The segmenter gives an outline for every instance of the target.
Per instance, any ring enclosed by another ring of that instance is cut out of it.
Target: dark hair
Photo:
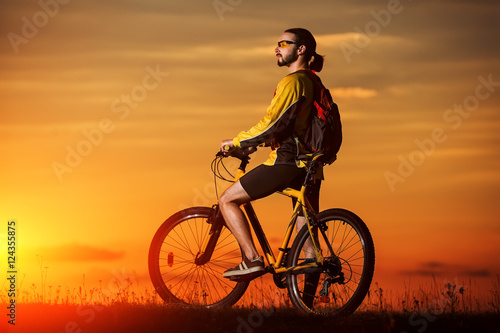
[[[309,63],[310,69],[319,72],[323,69],[324,57],[316,53],[316,42],[314,36],[307,29],[299,28],[293,28],[285,31],[285,32],[294,34],[296,37],[296,42],[300,45],[306,45],[306,54],[305,52],[306,59]]]

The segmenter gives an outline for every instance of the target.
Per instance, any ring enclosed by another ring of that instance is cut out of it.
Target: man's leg
[[[219,200],[219,207],[228,227],[235,237],[242,249],[247,259],[251,260],[256,259],[259,255],[254,244],[249,226],[246,217],[240,207],[244,203],[251,201],[250,197],[241,185],[239,181],[230,186],[221,196]]]
[[[313,209],[317,212],[319,211],[319,194],[321,182],[320,180],[316,180],[312,187],[307,194],[308,199],[311,204]],[[303,247],[304,255],[306,259],[315,258],[314,248],[312,242],[309,237]],[[301,215],[297,217],[296,224],[296,229],[298,233],[306,223],[305,217]],[[296,186],[297,190],[302,183],[298,183],[294,186]],[[295,206],[296,200],[292,200],[293,206]],[[303,177],[302,179],[298,178],[303,182]]]
[[[313,308],[314,306],[315,297],[321,276],[321,272],[314,272],[310,273],[304,273],[304,280],[303,301],[309,308]],[[321,181],[317,180],[308,194],[308,198],[315,211],[318,212],[319,210],[319,193]],[[312,242],[309,237],[303,247],[305,259],[311,259],[315,258],[314,248]],[[303,216],[299,216],[296,222],[297,230],[300,230],[301,227],[306,224],[305,218]],[[314,238],[318,241],[318,236]],[[318,233],[317,229],[315,233]]]
[[[314,249],[312,242],[310,238],[308,238],[305,243],[303,247],[304,255],[306,259],[315,258],[315,254]],[[296,227],[297,233],[299,232],[306,223],[305,218],[304,216],[298,216],[296,222]]]

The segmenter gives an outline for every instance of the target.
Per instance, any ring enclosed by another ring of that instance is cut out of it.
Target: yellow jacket
[[[313,84],[306,74],[294,72],[288,75],[281,80],[276,89],[275,94],[267,110],[267,114],[254,126],[247,131],[240,132],[233,140],[234,146],[244,148],[262,145],[271,146],[273,149],[265,165],[284,164],[293,164],[303,168],[303,163],[296,160],[296,158],[299,154],[306,153],[302,149],[297,138],[303,134],[308,124],[309,115],[312,107],[313,95]]]

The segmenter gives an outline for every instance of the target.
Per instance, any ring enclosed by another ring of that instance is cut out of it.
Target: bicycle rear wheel
[[[244,293],[248,286],[248,282],[233,282],[221,276],[224,271],[239,264],[242,259],[242,252],[235,238],[227,228],[223,226],[211,257],[207,262],[200,263],[196,260],[204,250],[209,238],[212,224],[208,223],[209,219],[214,216],[215,209],[206,207],[193,207],[178,212],[165,221],[157,231],[150,246],[148,262],[150,277],[157,293],[167,303],[181,303],[211,308],[215,307],[230,306],[237,302]]]
[[[294,306],[306,312],[329,315],[353,313],[359,306],[368,292],[374,273],[375,254],[373,241],[369,231],[364,222],[355,214],[343,209],[330,209],[315,215],[321,229],[323,226],[324,234],[319,229],[316,236],[324,257],[324,264],[319,268],[307,271],[303,270],[291,273],[287,278],[287,286],[290,297]],[[288,267],[297,266],[304,262],[308,258],[314,257],[314,253],[311,249],[309,232],[306,224],[299,232],[292,246],[288,261]]]

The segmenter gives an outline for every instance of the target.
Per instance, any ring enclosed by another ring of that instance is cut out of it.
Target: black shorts
[[[240,180],[240,183],[252,200],[256,200],[267,196],[277,191],[281,191],[288,187],[299,190],[303,184],[306,176],[306,172],[305,168],[299,168],[292,165],[279,164],[271,166],[265,165],[260,165],[246,173]],[[306,196],[317,213],[319,209],[319,198],[320,180],[316,180],[315,184],[308,189]],[[295,198],[292,203],[295,204]]]

